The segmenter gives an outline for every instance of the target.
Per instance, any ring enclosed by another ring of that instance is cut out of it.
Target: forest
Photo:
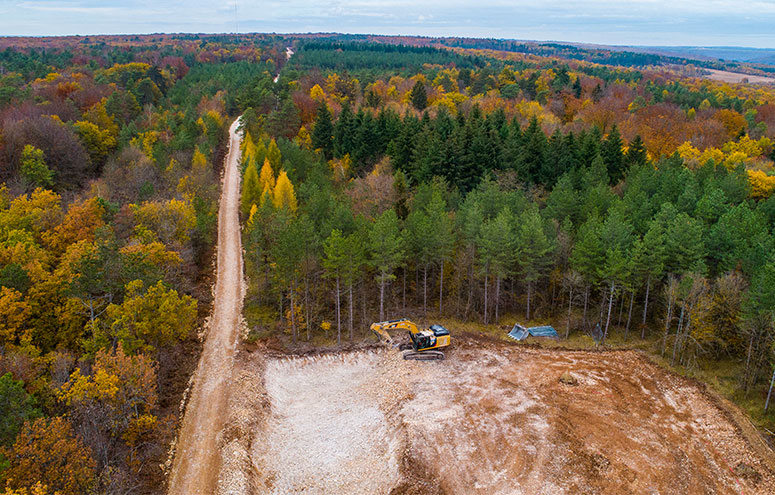
[[[501,332],[515,322],[553,324],[570,347],[638,347],[671,369],[703,379],[708,370],[725,370],[717,384],[764,428],[775,424],[768,390],[775,363],[775,148],[775,88],[767,86],[722,83],[648,68],[615,66],[556,52],[537,55],[494,46],[463,47],[404,37],[391,44],[336,36],[222,35],[150,35],[117,37],[9,39],[0,44],[0,300],[0,487],[4,494],[160,493],[183,394],[201,348],[198,336],[210,307],[219,179],[230,122],[242,115],[242,233],[248,289],[243,309],[248,328],[246,342],[297,350],[371,344],[370,322],[406,315],[425,323],[443,320],[452,332]],[[598,325],[602,336],[597,343],[589,336]],[[295,52],[286,65],[286,47]]]
[[[775,272],[772,255],[775,212],[772,139],[775,135],[773,88],[682,78],[674,74],[486,50],[473,51],[487,63],[462,68],[429,64],[410,77],[379,62],[366,68],[361,41],[349,52],[336,45],[301,41],[296,56],[305,66],[321,61],[319,70],[301,71],[302,63],[286,65],[279,80],[294,79],[284,97],[295,104],[292,118],[280,134],[268,129],[262,116],[248,108],[244,118],[242,211],[249,291],[245,310],[254,340],[278,340],[286,345],[325,345],[363,339],[370,322],[399,316],[446,320],[455,329],[494,329],[518,321],[550,322],[577,345],[599,325],[603,344],[643,347],[667,365],[695,374],[724,364],[729,391],[766,425],[773,417],[763,413],[773,368]],[[336,67],[327,65],[325,50],[337,52]]]
[[[46,46],[6,47],[0,52],[0,296],[0,489],[5,494],[160,493],[183,392],[197,359],[201,324],[208,313],[220,170],[226,148],[227,128],[244,103],[260,109],[282,54],[285,48],[268,39],[200,39],[188,41],[147,37],[103,39],[56,39]]]

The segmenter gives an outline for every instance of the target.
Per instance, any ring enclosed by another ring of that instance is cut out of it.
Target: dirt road
[[[241,138],[237,131],[238,119],[230,127],[229,153],[226,160],[218,218],[217,277],[213,306],[214,310],[209,323],[204,347],[195,376],[191,398],[186,410],[181,430],[178,436],[176,453],[169,481],[169,495],[209,494],[213,493],[220,467],[220,456],[217,451],[218,437],[222,429],[227,411],[228,395],[239,331],[243,289],[241,240],[238,215],[240,184],[238,163]]]

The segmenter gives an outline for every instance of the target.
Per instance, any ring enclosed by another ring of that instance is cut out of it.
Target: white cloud
[[[304,1],[300,0],[236,0],[240,30],[287,32],[309,31],[497,37],[521,39],[560,40],[617,44],[706,45],[730,44],[775,47],[775,1],[691,0],[622,0],[618,1],[584,0],[573,2],[554,0],[354,0]],[[19,2],[0,0],[0,35],[34,35],[165,32],[227,32],[234,29],[234,0],[219,2],[207,0],[30,0]]]

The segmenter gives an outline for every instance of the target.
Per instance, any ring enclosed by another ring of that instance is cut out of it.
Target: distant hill
[[[717,47],[668,46],[664,47],[629,47],[636,51],[641,50],[675,56],[691,58],[712,59],[718,59],[724,61],[731,61],[761,64],[775,65],[775,49],[763,48],[737,47]]]

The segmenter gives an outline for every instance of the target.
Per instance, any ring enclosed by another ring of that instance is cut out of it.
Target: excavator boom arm
[[[370,328],[373,333],[383,342],[389,345],[396,345],[389,333],[388,330],[399,329],[403,329],[407,330],[413,334],[418,332],[417,326],[411,321],[407,319],[399,319],[395,320],[391,320],[373,323]]]

